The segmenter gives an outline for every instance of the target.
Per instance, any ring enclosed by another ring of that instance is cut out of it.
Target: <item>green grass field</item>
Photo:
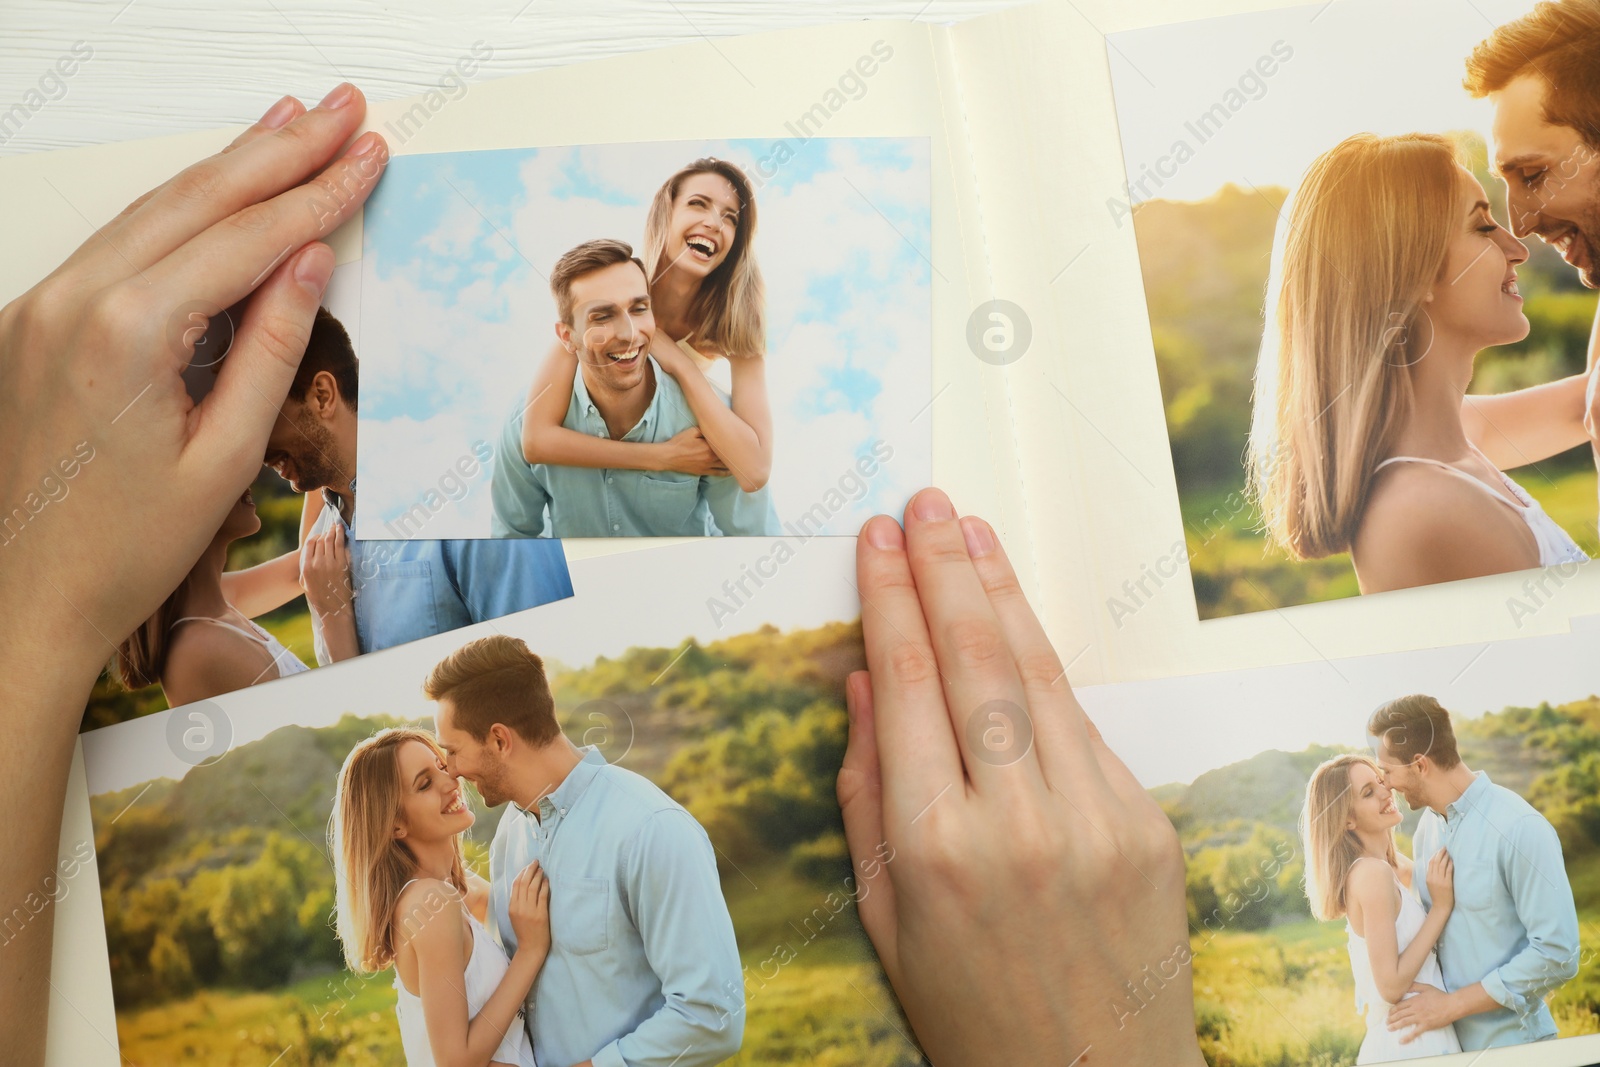
[[[1193,939],[1197,1029],[1210,1067],[1344,1067],[1355,1062],[1366,1026],[1354,1009],[1354,988],[1344,925],[1307,920],[1258,932],[1221,932],[1207,945],[1203,936]],[[1591,948],[1600,929],[1600,908],[1580,909],[1585,951],[1577,978],[1563,986],[1549,1002],[1562,1038],[1600,1032],[1600,964]]]
[[[1182,515],[1199,617],[1207,619],[1359,595],[1359,591],[1348,554],[1298,563],[1273,546],[1254,528],[1258,519],[1253,509],[1241,506],[1237,488],[1228,487],[1187,494],[1182,501]],[[1509,472],[1591,556],[1600,555],[1600,538],[1596,532],[1597,482],[1594,469],[1579,469],[1566,472],[1531,467]]]
[[[732,875],[725,887],[746,967],[746,1028],[742,1051],[727,1063],[733,1067],[915,1067],[919,1062],[903,1020],[850,907],[825,923],[807,922],[827,900],[830,888],[797,878],[780,863]],[[118,1013],[118,1033],[124,1062],[138,1067],[194,1061],[222,1067],[373,1067],[403,1062],[394,1010],[393,971],[365,980],[340,970],[269,992],[208,991],[157,1006]]]

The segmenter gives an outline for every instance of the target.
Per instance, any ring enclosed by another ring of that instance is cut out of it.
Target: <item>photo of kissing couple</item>
[[[923,252],[932,222],[926,139],[852,138],[809,142],[774,166],[770,144],[736,141],[639,143],[398,156],[366,210],[362,284],[362,343],[380,379],[361,412],[364,439],[380,442],[360,457],[361,480],[377,503],[357,527],[357,536],[534,537],[780,536],[791,523],[804,535],[853,533],[874,510],[892,509],[931,455],[929,427],[911,419],[930,396],[931,265]],[[488,467],[487,489],[441,497],[431,473],[475,453]],[[836,489],[839,476],[891,433],[896,462],[848,498]]]
[[[432,669],[423,690],[437,705],[434,730],[390,727],[356,744],[340,770],[328,835],[335,868],[337,931],[349,969],[364,976],[393,968],[396,1016],[406,1064],[613,1067],[644,1062],[709,1067],[738,1053],[744,1030],[744,975],[711,841],[696,818],[641,774],[609,762],[596,748],[574,746],[558,724],[542,660],[520,639],[496,635],[469,642]],[[490,846],[487,882],[463,865],[463,838],[476,819],[463,797],[464,778],[490,808],[510,803]]]
[[[1160,136],[1149,128],[1129,146],[1130,189],[1197,603],[1202,618],[1541,568],[1570,580],[1598,549],[1595,457],[1600,446],[1595,293],[1600,280],[1600,0],[1498,4],[1510,17],[1486,36],[1479,11],[1430,1],[1413,6],[1355,3],[1312,22],[1301,8],[1190,25],[1213,37],[1233,29],[1239,39],[1229,54],[1190,59],[1190,75],[1221,72],[1256,48],[1264,61],[1249,72],[1260,91],[1205,112],[1198,129],[1227,143],[1163,146],[1154,169],[1134,152],[1154,153]],[[1137,33],[1131,63],[1154,64],[1177,43],[1171,27]],[[1139,88],[1125,73],[1117,82],[1124,128],[1152,125],[1132,110]],[[1510,609],[1518,621],[1545,601],[1533,593]],[[1171,257],[1197,240],[1205,246],[1185,264]],[[1405,75],[1367,78],[1373,64]],[[1214,292],[1203,306],[1191,299],[1200,285]],[[1279,137],[1288,110],[1295,128]]]
[[[355,512],[359,362],[350,333],[326,306],[317,314],[302,362],[268,440],[263,475],[231,508],[202,557],[154,615],[117,647],[111,665],[91,696],[84,723],[97,726],[202,700],[332,663],[569,597],[573,589],[560,543],[421,539],[358,542],[350,534]],[[240,552],[267,557],[250,565],[238,565]],[[202,373],[213,378],[223,356]]]
[[[1579,917],[1556,828],[1526,799],[1462,762],[1449,713],[1432,696],[1412,695],[1391,701],[1374,711],[1369,723],[1374,754],[1342,754],[1321,763],[1309,777],[1300,827],[1305,859],[1305,889],[1313,917],[1326,923],[1344,918],[1357,1009],[1366,1019],[1356,1064],[1370,1064],[1548,1040],[1559,1034],[1546,999],[1579,973]],[[1395,842],[1402,818],[1396,795],[1420,816],[1408,853]]]

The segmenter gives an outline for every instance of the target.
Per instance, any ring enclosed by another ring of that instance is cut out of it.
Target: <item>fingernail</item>
[[[955,518],[955,512],[947,496],[941,490],[929,488],[919,493],[913,502],[912,509],[917,518],[924,521],[947,521]]]
[[[869,520],[863,532],[868,542],[872,547],[883,550],[897,549],[903,547],[903,533],[899,524],[887,516],[876,516]]]
[[[296,108],[296,100],[291,96],[286,95],[277,101],[261,118],[257,124],[269,129],[277,129],[287,124],[294,115]]]
[[[996,544],[991,530],[986,522],[973,516],[961,518],[961,526],[969,557],[980,558],[994,551]]]
[[[319,107],[330,110],[337,109],[347,105],[355,98],[355,87],[346,81],[338,85],[320,102]]]
[[[295,280],[319,300],[331,277],[334,264],[334,256],[331,249],[325,245],[317,244],[302,252],[298,258],[293,269]]]

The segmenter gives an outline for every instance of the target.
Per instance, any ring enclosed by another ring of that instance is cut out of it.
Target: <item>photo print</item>
[[[1126,194],[1105,207],[1136,239],[1198,613],[1204,619],[1541,567],[1568,581],[1599,548],[1591,388],[1600,242],[1600,95],[1587,73],[1600,61],[1600,15],[1592,2],[1385,3],[1351,0],[1115,33],[1109,53],[1127,174]]]
[[[850,535],[873,513],[900,510],[912,491],[931,480],[930,374],[931,182],[927,138],[808,138],[798,142],[741,140],[612,144],[399,156],[365,210],[362,307],[363,356],[371,371],[363,400],[360,480],[369,503],[355,529],[358,538],[416,538]]]

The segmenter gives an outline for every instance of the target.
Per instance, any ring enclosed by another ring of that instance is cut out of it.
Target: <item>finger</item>
[[[146,202],[120,220],[108,236],[120,253],[144,271],[217,223],[301,185],[333,159],[361,123],[366,104],[359,91],[345,82],[313,109],[288,122],[282,128],[266,131],[229,152],[213,155],[190,166],[154,192]]]
[[[1082,708],[1071,690],[1066,671],[1022,589],[1013,568],[992,527],[981,519],[966,517],[959,522],[973,566],[1011,652],[1026,699],[1026,718],[1014,727],[1019,745],[1030,734],[1044,779],[1059,788],[1088,774],[1098,776],[1098,763],[1092,747],[1105,748],[1096,731],[1093,743]]]
[[[309,181],[223,218],[144,271],[137,283],[151,284],[174,307],[196,300],[226,309],[251,293],[266,275],[309,242],[322,238],[353,215],[373,189],[388,159],[387,147],[379,134],[369,132],[356,140],[349,151]]]
[[[277,101],[256,121],[218,154],[227,154],[284,126],[307,112],[305,107],[298,99],[288,94]]]
[[[913,497],[906,509],[905,530],[910,568],[922,606],[945,691],[951,721],[969,780],[978,791],[1042,785],[1042,776],[1033,746],[1026,699],[1011,649],[971,560],[960,524],[946,494],[936,489],[924,489]]]
[[[862,923],[886,967],[892,967],[897,958],[893,888],[884,865],[886,841],[883,824],[881,782],[870,679],[865,671],[857,671],[846,677],[846,700],[849,716],[847,746],[835,787],[842,812],[846,839],[855,875],[857,909]]]
[[[184,453],[204,466],[196,480],[225,499],[237,481],[240,493],[258,467],[269,435],[302,357],[322,293],[332,273],[334,257],[328,246],[314,242],[276,269],[249,303],[213,390],[195,411],[195,431]]]
[[[906,827],[946,790],[966,788],[962,765],[945,706],[943,689],[899,524],[887,516],[876,516],[865,524],[857,543],[857,579],[862,608],[862,624],[880,761],[884,819],[889,826]]]

